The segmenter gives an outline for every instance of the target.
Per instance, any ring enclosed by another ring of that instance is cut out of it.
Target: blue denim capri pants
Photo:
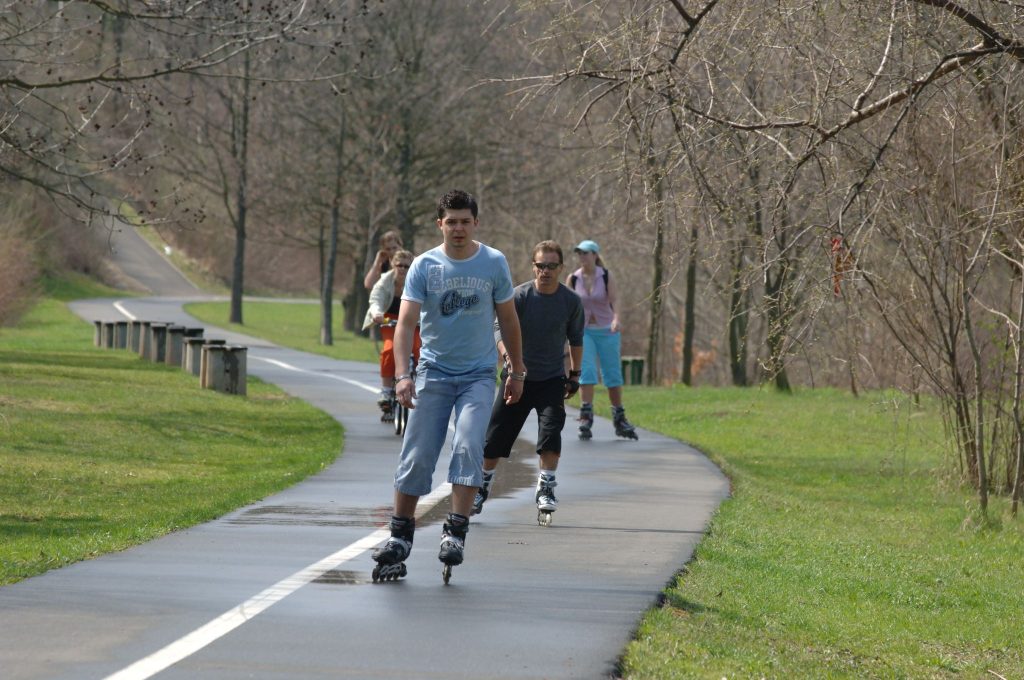
[[[447,436],[449,422],[454,411],[454,431],[447,481],[452,484],[474,487],[482,485],[483,446],[495,388],[495,370],[491,368],[465,375],[453,376],[431,367],[421,365],[415,379],[417,396],[414,409],[410,411],[409,419],[395,476],[395,487],[399,492],[413,496],[424,496],[431,491],[433,475]]]
[[[612,333],[609,328],[584,328],[584,335],[582,365],[580,384],[585,385],[593,385],[599,383],[597,370],[598,362],[600,363],[601,378],[607,388],[619,387],[624,384],[621,368],[621,336],[619,332]]]

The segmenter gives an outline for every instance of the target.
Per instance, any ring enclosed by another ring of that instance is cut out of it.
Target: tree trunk
[[[244,270],[246,235],[247,203],[247,170],[248,136],[250,109],[250,92],[251,88],[250,71],[251,56],[247,49],[243,62],[243,95],[236,125],[234,150],[239,172],[236,199],[235,248],[233,266],[230,311],[230,323],[243,324],[242,303],[244,288]]]
[[[973,435],[977,473],[977,479],[980,507],[983,514],[987,514],[988,490],[987,467],[985,457],[984,430],[985,426],[984,411],[984,397],[983,370],[981,354],[977,344],[973,329],[973,321],[970,311],[970,301],[965,280],[961,286],[962,292],[961,301],[964,317],[964,321],[966,333],[973,360],[974,376],[975,419]],[[966,266],[963,271],[966,275]]]
[[[410,112],[406,108],[402,112],[403,127],[399,157],[398,180],[396,203],[396,217],[397,227],[400,232],[407,249],[411,249],[414,243],[416,230],[412,217],[412,206],[413,202],[411,184],[413,146],[411,126],[412,124]]]
[[[684,332],[682,352],[682,382],[688,386],[692,385],[692,377],[693,355],[695,324],[695,302],[696,270],[698,250],[698,230],[695,221],[691,228],[686,275],[686,290],[684,308]]]
[[[1021,494],[1022,479],[1024,479],[1024,426],[1021,415],[1022,385],[1024,378],[1024,270],[1018,268],[1019,276],[1018,308],[1015,344],[1015,377],[1013,403],[1013,417],[1016,435],[1015,440],[1016,468],[1013,476],[1011,512],[1012,516],[1016,517]],[[1022,260],[1024,262],[1024,252],[1021,252]]]
[[[660,341],[661,320],[663,301],[663,257],[665,222],[663,175],[658,168],[654,168],[653,177],[654,181],[655,215],[656,236],[653,257],[653,275],[650,308],[650,318],[647,348],[647,385],[656,384],[661,375],[656,362]],[[652,154],[649,161],[652,166],[657,162]]]
[[[785,263],[781,261],[779,270],[773,280],[769,275],[766,280],[765,295],[766,318],[768,325],[766,342],[769,354],[768,361],[768,371],[778,390],[786,392],[792,392],[785,366],[785,341],[787,325],[786,320],[786,302],[783,297],[786,286],[787,272]]]
[[[743,247],[741,243],[736,249],[733,264],[729,313],[729,357],[732,381],[732,385],[744,387],[749,385],[747,366],[748,344],[747,337],[748,331],[750,294],[743,283]]]
[[[320,341],[322,345],[333,345],[333,290],[337,252],[338,237],[340,226],[340,208],[342,200],[344,162],[344,145],[346,130],[346,124],[344,110],[342,109],[335,149],[336,153],[336,163],[335,188],[331,212],[331,222],[321,288],[321,324]]]

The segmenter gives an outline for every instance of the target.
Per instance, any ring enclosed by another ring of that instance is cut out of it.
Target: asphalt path
[[[329,413],[345,426],[344,451],[326,470],[258,503],[132,549],[68,566],[0,589],[0,677],[11,679],[157,678],[614,678],[618,660],[646,609],[656,605],[662,589],[691,556],[717,506],[728,493],[728,481],[701,453],[679,442],[641,429],[639,442],[616,439],[609,420],[597,418],[592,442],[577,441],[569,420],[558,477],[560,506],[550,527],[537,526],[533,495],[536,470],[533,422],[528,425],[512,459],[500,467],[494,493],[468,533],[466,563],[455,568],[450,586],[443,585],[437,554],[441,521],[448,505],[443,456],[431,496],[424,498],[407,578],[395,583],[372,584],[370,550],[386,536],[399,441],[379,417],[374,398],[379,383],[376,365],[342,361],[274,346],[264,341],[208,327],[206,336],[249,346],[248,371]],[[84,320],[127,318],[203,325],[182,312],[182,297],[79,301],[71,306]]]

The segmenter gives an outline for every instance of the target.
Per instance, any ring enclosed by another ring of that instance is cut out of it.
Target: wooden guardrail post
[[[202,347],[207,341],[201,337],[186,337],[184,340],[183,363],[182,365],[183,369],[192,375],[199,377],[201,374],[201,361]]]
[[[113,339],[115,325],[114,322],[105,322],[102,324],[101,339],[101,346],[105,348],[113,348],[114,344],[114,337]]]
[[[229,346],[225,359],[226,376],[227,380],[226,385],[226,392],[230,394],[234,394],[242,396],[246,396],[247,392],[247,347],[243,346]]]
[[[200,366],[199,375],[201,387],[206,388],[209,381],[208,375],[209,371],[207,366],[209,359],[207,348],[215,346],[220,347],[225,345],[226,341],[219,339],[208,339],[201,345],[200,358]]]
[[[150,328],[151,322],[147,321],[142,321],[140,325],[139,341],[137,350],[140,357],[144,359],[148,358],[149,352],[148,348],[151,341],[150,337]]]
[[[226,380],[225,359],[227,347],[223,344],[207,344],[202,347],[202,365],[200,379],[201,388],[223,392]]]
[[[127,346],[128,321],[115,321],[114,347],[118,349],[125,349]]]
[[[150,324],[150,337],[148,359],[156,363],[164,363],[166,351],[167,337],[167,324],[154,322]]]
[[[247,348],[243,346],[230,346],[223,344],[208,344],[203,345],[202,349],[203,365],[201,371],[201,387],[228,394],[246,395]]]
[[[102,347],[102,337],[103,321],[99,320],[94,320],[94,338],[93,342],[95,347]]]
[[[139,348],[139,340],[141,328],[141,322],[137,320],[131,320],[128,324],[127,349],[138,354]]]
[[[167,328],[167,336],[165,357],[164,359],[166,364],[174,366],[180,366],[182,362],[183,346],[183,335],[185,330],[184,326],[172,325]]]

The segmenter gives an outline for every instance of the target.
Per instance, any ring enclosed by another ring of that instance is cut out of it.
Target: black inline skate
[[[626,418],[624,407],[620,406],[612,406],[613,423],[615,430],[615,434],[620,437],[635,440],[639,439],[636,429]]]
[[[578,419],[580,423],[578,433],[579,439],[586,441],[592,439],[592,428],[594,417],[592,404],[588,402],[582,402]]]
[[[465,541],[469,526],[469,518],[455,513],[449,513],[447,521],[443,524],[442,536],[438,558],[443,564],[442,575],[445,585],[449,583],[453,567],[462,563],[464,559]]]
[[[476,515],[482,512],[482,507],[489,495],[490,488],[493,482],[494,476],[494,472],[484,472],[483,477],[483,484],[478,490],[474,498],[471,515]]]
[[[535,496],[538,512],[537,521],[539,526],[550,526],[552,522],[552,517],[558,506],[558,501],[554,493],[554,488],[557,484],[554,474],[546,474],[542,473],[538,479],[536,495]]]
[[[411,551],[415,526],[415,518],[403,518],[392,516],[390,523],[391,536],[381,547],[374,551],[372,557],[377,563],[373,570],[372,575],[373,582],[396,580],[407,575],[405,562]]]

